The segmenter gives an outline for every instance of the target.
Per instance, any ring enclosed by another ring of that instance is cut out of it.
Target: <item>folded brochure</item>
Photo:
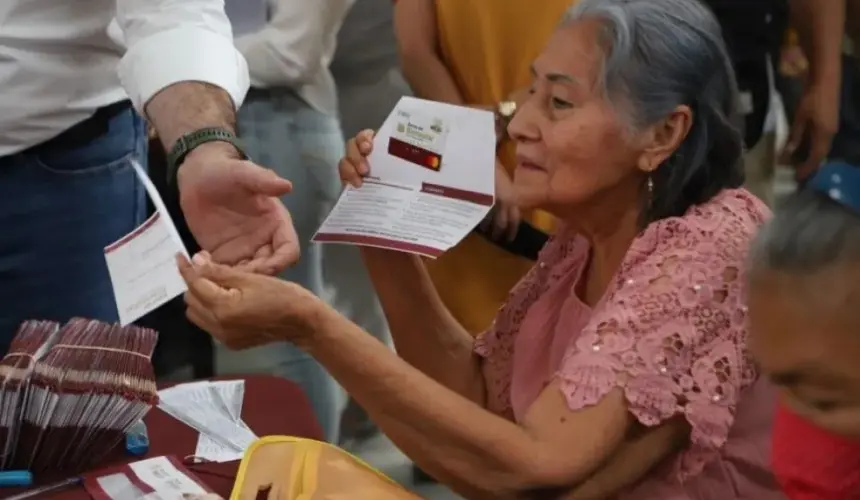
[[[488,111],[407,97],[403,97],[375,135],[373,152],[368,158],[370,172],[360,188],[346,187],[335,206],[314,237],[314,242],[341,243],[377,247],[436,257],[457,244],[483,220],[493,205],[496,149],[495,122],[493,114]]]

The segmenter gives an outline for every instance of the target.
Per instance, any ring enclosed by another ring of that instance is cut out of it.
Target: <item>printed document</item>
[[[176,264],[176,255],[181,252],[188,255],[179,234],[159,194],[143,169],[138,163],[133,161],[133,166],[138,177],[143,184],[156,209],[154,214],[138,228],[105,248],[105,256],[119,315],[120,322],[124,327],[186,291],[186,287]]]
[[[437,257],[458,243],[483,220],[493,205],[496,149],[495,123],[493,114],[488,111],[407,97],[403,97],[375,136],[373,153],[368,157],[370,172],[359,189],[346,187],[334,208],[315,235],[314,241],[372,246]]]
[[[214,462],[223,462],[241,459],[245,451],[258,438],[241,418],[244,395],[244,380],[228,380],[226,381],[203,381],[181,384],[159,391],[159,409],[199,432],[198,444],[194,455],[198,458]]]

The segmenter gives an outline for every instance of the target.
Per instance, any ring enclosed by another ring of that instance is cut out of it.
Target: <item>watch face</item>
[[[517,103],[513,101],[504,101],[499,104],[498,109],[499,113],[503,116],[507,118],[512,116],[516,111],[517,107]]]

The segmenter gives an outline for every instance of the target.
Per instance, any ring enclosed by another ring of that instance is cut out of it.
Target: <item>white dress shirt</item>
[[[221,87],[229,93],[237,106],[241,104],[249,85],[246,62],[233,46],[231,26],[223,10],[224,0],[0,0],[0,156],[8,155],[48,140],[93,114],[96,109],[129,97],[139,111],[158,92],[171,84],[183,81],[202,81]],[[116,31],[109,30],[113,20]]]
[[[290,88],[317,110],[332,115],[337,115],[337,95],[334,80],[329,69],[337,44],[337,34],[346,15],[355,0],[227,0],[228,12],[234,11],[231,4],[244,5],[267,1],[270,14],[268,23],[257,31],[236,37],[236,46],[247,59],[252,87],[264,89]],[[255,7],[246,7],[256,11]]]

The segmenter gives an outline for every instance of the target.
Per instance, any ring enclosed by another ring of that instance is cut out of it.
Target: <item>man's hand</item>
[[[794,119],[789,140],[784,153],[784,161],[795,164],[797,181],[801,181],[807,178],[816,171],[829,154],[832,140],[838,129],[839,117],[839,85],[831,82],[824,84],[811,84],[807,86],[797,108]],[[806,140],[809,145],[808,156],[804,158],[793,157],[798,149]]]
[[[290,192],[293,185],[270,170],[240,159],[235,149],[230,144],[214,142],[202,145],[187,155],[177,174],[181,206],[191,232],[204,250],[208,251],[216,262],[263,274],[275,274],[298,261],[300,251],[297,237],[290,216],[279,197]]]

